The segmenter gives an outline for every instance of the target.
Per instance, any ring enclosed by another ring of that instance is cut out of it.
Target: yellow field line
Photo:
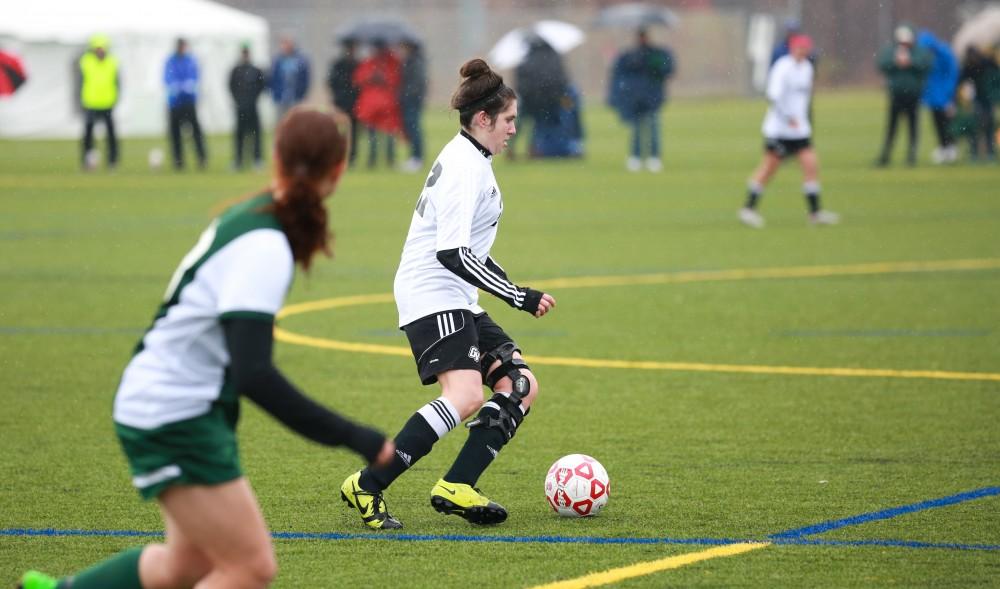
[[[533,587],[532,589],[580,589],[605,585],[622,581],[626,579],[678,568],[710,559],[736,555],[767,547],[771,543],[737,543],[712,548],[707,550],[675,556],[653,561],[639,563],[571,579]]]
[[[774,278],[794,278],[922,272],[982,270],[1000,268],[1000,259],[959,259],[957,260],[871,263],[833,266],[813,266],[686,272],[623,276],[611,276],[560,278],[535,283],[538,287],[563,289],[608,286],[643,285]],[[681,371],[728,373],[850,377],[932,379],[1000,382],[999,373],[852,368],[714,364],[704,363],[645,361],[530,356],[525,359],[533,364],[614,369]],[[276,327],[274,336],[280,341],[293,344],[340,351],[408,357],[412,353],[407,347],[347,342],[303,335]],[[329,309],[393,302],[393,294],[381,293],[332,298],[290,305],[278,312],[279,319],[295,315]]]

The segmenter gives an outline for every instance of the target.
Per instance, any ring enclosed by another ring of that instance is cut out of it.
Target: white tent
[[[0,137],[27,138],[76,138],[82,135],[82,118],[75,93],[75,66],[91,35],[101,33],[110,39],[112,53],[119,59],[123,90],[114,113],[117,132],[123,136],[163,135],[166,131],[166,96],[162,71],[178,37],[184,37],[200,68],[199,121],[207,132],[227,131],[233,127],[233,107],[228,88],[228,73],[237,60],[240,44],[248,43],[254,63],[263,68],[268,55],[268,24],[264,18],[206,0],[0,0],[0,44],[13,50],[23,58],[29,81],[12,96],[0,101]],[[262,108],[270,103],[262,97]]]

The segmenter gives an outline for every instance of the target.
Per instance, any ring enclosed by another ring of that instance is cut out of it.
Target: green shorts
[[[115,428],[130,466],[133,484],[145,500],[154,499],[168,487],[177,484],[210,485],[219,484],[242,477],[234,425],[220,405],[214,405],[208,414],[147,430],[135,428],[115,423]]]

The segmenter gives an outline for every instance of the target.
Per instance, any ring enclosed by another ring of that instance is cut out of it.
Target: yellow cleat
[[[58,583],[56,579],[37,571],[29,571],[25,573],[17,586],[18,589],[55,589]]]
[[[347,477],[341,487],[341,497],[343,501],[360,512],[363,523],[370,528],[377,529],[399,529],[403,527],[401,523],[389,513],[381,492],[372,492],[362,489],[359,484],[361,470]]]
[[[479,490],[466,484],[456,483],[450,483],[441,478],[433,488],[431,492],[431,505],[437,511],[443,514],[452,514],[460,516],[471,523],[480,525],[499,524],[507,519],[508,513],[503,507],[481,494]]]

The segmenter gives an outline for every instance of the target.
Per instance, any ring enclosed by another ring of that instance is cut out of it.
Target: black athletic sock
[[[745,208],[752,209],[756,208],[762,192],[762,186],[756,183],[752,182],[748,186],[747,199],[745,204]]]
[[[362,489],[373,492],[379,492],[386,488],[406,470],[430,452],[435,442],[456,426],[460,420],[459,414],[452,404],[442,396],[424,406],[411,416],[395,438],[396,454],[391,463],[384,467],[368,467],[363,470],[359,482]]]
[[[803,189],[807,202],[810,214],[816,214],[820,209],[820,188],[818,182],[805,182],[803,185]]]
[[[495,427],[478,426],[470,429],[466,442],[456,458],[451,468],[444,478],[447,482],[467,484],[473,487],[482,474],[491,464],[508,440],[505,434]],[[482,407],[477,417],[487,422],[491,418],[496,419],[500,414],[499,408],[496,403],[491,400]],[[522,415],[517,415],[517,422],[521,421]],[[520,409],[513,409],[521,414]]]

